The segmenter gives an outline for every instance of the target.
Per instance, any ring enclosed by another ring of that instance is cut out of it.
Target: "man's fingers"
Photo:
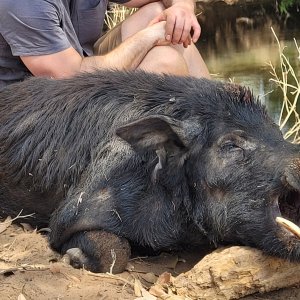
[[[168,15],[166,20],[166,24],[165,28],[166,32],[166,40],[168,41],[172,41],[173,43],[174,28],[176,24],[176,20],[175,16],[171,15],[172,16]]]
[[[201,28],[197,20],[195,20],[192,24],[193,33],[192,38],[193,43],[196,43],[198,40],[200,36],[201,32]]]
[[[176,19],[175,25],[172,38],[172,43],[175,44],[179,44],[180,41],[183,33],[184,27],[184,20],[177,18]]]
[[[181,44],[185,42],[188,38],[190,36],[191,26],[191,22],[188,20],[186,20],[184,24],[184,27],[182,33],[181,38],[179,42]]]
[[[165,10],[153,19],[149,24],[149,26],[158,23],[162,21],[166,21],[165,31],[165,35],[166,41],[172,42],[174,44],[182,44],[186,47],[191,44],[191,40],[196,43],[199,38],[201,33],[201,29],[196,17],[188,18],[184,18],[178,15],[169,13],[169,10]],[[192,31],[192,40],[190,37]]]
[[[190,44],[191,46],[191,36],[188,36],[188,37],[183,43],[184,48],[187,48]]]

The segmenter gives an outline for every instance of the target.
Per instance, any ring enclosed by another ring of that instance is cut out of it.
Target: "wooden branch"
[[[203,258],[195,267],[186,273],[180,275],[174,279],[173,285],[178,295],[200,300],[201,299],[206,300],[210,299],[219,300],[238,299],[244,296],[258,292],[262,293],[284,288],[300,285],[300,263],[292,263],[285,260],[264,255],[261,251],[246,247],[232,247],[221,250],[217,250]]]

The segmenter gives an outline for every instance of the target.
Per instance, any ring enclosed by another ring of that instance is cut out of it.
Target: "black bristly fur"
[[[157,249],[176,248],[182,244],[206,239],[216,243],[225,242],[254,245],[272,253],[263,243],[266,239],[275,240],[275,233],[269,221],[270,231],[274,235],[266,237],[262,222],[268,211],[267,195],[280,184],[274,179],[281,174],[283,164],[270,168],[278,159],[277,152],[283,154],[288,144],[284,141],[278,128],[268,116],[264,108],[247,89],[234,85],[203,79],[150,74],[139,72],[101,71],[91,74],[83,74],[71,79],[57,80],[34,78],[0,91],[0,145],[0,194],[1,206],[0,215],[16,215],[23,208],[23,214],[36,213],[30,222],[39,225],[51,224],[50,244],[57,250],[66,250],[72,243],[72,236],[87,231],[104,230],[126,238],[132,243]],[[235,130],[243,131],[259,151],[245,150],[242,159],[226,145],[217,149],[215,145],[219,138]],[[220,160],[223,156],[226,163],[220,166]],[[252,222],[251,217],[257,218],[257,222]],[[291,153],[300,153],[292,148]],[[258,236],[252,234],[255,229]],[[299,256],[299,249],[294,256]],[[156,127],[151,128],[153,121]]]

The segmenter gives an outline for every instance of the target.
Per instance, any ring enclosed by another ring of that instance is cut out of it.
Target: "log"
[[[225,2],[225,3],[230,5],[235,4],[239,2],[239,0],[196,0],[197,3],[200,2],[207,4],[207,3],[209,4],[219,2]]]
[[[242,4],[250,4],[248,3],[254,4],[252,3],[260,5],[262,4],[262,1],[260,0],[196,0],[196,3],[211,4],[219,2],[224,2],[229,5],[233,5],[237,4],[241,5]],[[273,2],[274,4],[274,0],[265,0],[264,3],[269,3]]]
[[[268,256],[258,250],[247,247],[231,247],[219,250],[217,250],[203,258],[194,268],[187,272],[180,275],[174,279],[172,285],[178,295],[191,298],[191,299],[204,300],[208,299],[221,300],[238,299],[244,296],[258,292],[263,293],[283,288],[300,286],[300,264],[291,262],[281,259]]]

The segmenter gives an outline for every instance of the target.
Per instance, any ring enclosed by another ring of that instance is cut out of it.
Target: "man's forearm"
[[[158,40],[157,36],[152,32],[148,30],[143,30],[130,37],[112,51],[107,54],[103,56],[97,56],[87,57],[82,60],[81,71],[87,71],[85,72],[93,71],[96,69],[125,69],[127,70],[132,69],[136,69],[139,65],[148,52],[150,50],[155,46]]]
[[[194,10],[195,4],[195,0],[161,0],[165,7],[167,8],[177,3],[182,3],[186,5],[190,5]],[[145,5],[150,4],[148,3],[159,1],[157,0],[132,0],[122,4],[125,6],[130,7],[134,7],[138,8]]]

